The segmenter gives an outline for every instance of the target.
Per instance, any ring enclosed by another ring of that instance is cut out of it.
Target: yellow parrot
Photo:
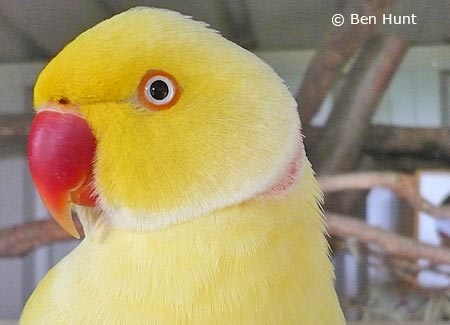
[[[71,234],[78,237],[71,215],[71,208],[76,209],[86,236],[78,247],[51,269],[28,300],[21,317],[20,324],[341,324],[344,320],[333,285],[333,274],[320,206],[321,195],[303,147],[296,102],[276,73],[256,56],[224,38],[205,24],[168,10],[145,8],[134,8],[102,22],[80,35],[63,49],[40,74],[34,89],[34,103],[37,113],[32,125],[29,142],[29,166],[37,189],[53,217]]]

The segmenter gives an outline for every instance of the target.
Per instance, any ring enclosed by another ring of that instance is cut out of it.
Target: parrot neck
[[[246,232],[261,235],[258,231],[264,231],[270,228],[276,228],[286,224],[294,224],[303,225],[308,232],[317,232],[316,236],[321,237],[325,229],[319,203],[322,197],[309,162],[306,160],[299,172],[299,179],[286,194],[277,196],[263,196],[201,216],[183,222],[158,229],[138,231],[120,228],[109,223],[105,217],[99,214],[96,209],[77,207],[77,211],[83,226],[86,237],[96,238],[99,234],[103,239],[106,233],[113,235],[135,238],[145,238],[151,241],[159,237],[163,237],[181,233],[191,238],[201,235],[204,230],[210,234],[217,232],[216,239],[222,238],[227,242],[227,236],[233,237],[234,232],[242,233]]]
[[[175,225],[151,231],[137,231],[115,228],[102,218],[88,212],[81,215],[87,236],[72,253],[59,263],[54,271],[55,277],[62,280],[57,284],[71,290],[62,290],[67,297],[63,306],[86,302],[86,309],[89,301],[107,301],[107,305],[139,311],[145,310],[157,313],[167,309],[167,315],[191,315],[193,306],[200,311],[210,310],[212,315],[218,315],[226,309],[226,315],[236,315],[237,319],[225,323],[299,323],[298,319],[310,319],[312,324],[339,324],[343,323],[333,287],[333,270],[329,258],[328,244],[323,233],[324,226],[317,200],[320,194],[309,163],[302,172],[294,190],[284,197],[260,198]],[[259,322],[242,322],[242,312],[253,317],[264,314]],[[285,320],[271,319],[277,315],[287,315]],[[80,299],[78,291],[93,297]],[[204,320],[205,324],[218,322]],[[104,288],[94,291],[90,288]],[[281,305],[284,311],[277,310]],[[166,323],[179,323],[173,320]]]

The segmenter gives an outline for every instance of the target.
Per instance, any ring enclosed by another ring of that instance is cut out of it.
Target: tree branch
[[[310,149],[309,153],[312,161],[319,174],[330,174],[354,169],[360,158],[362,146],[368,133],[371,119],[376,110],[384,92],[387,88],[408,47],[407,42],[395,36],[376,36],[371,39],[363,49],[352,68],[345,83],[337,97],[334,107],[325,126],[322,130],[320,137]]]
[[[52,219],[47,219],[45,220],[33,221],[18,225],[8,228],[0,229],[0,257],[7,257],[24,256],[39,247],[61,241],[65,241],[73,238]],[[83,237],[83,230],[81,224],[76,217],[74,221],[79,232]]]
[[[340,27],[333,27],[330,31],[322,47],[316,53],[309,65],[306,72],[296,98],[299,105],[299,109],[305,130],[307,128],[312,118],[318,110],[323,102],[326,96],[339,76],[340,72],[344,66],[355,53],[364,45],[376,26],[372,25],[354,24],[345,24]],[[353,0],[346,11],[345,18],[348,22],[351,14],[356,13],[360,15],[381,17],[382,14],[388,12],[392,7],[396,1],[392,0]]]
[[[376,187],[385,187],[390,189],[395,192],[398,196],[404,199],[416,209],[427,213],[436,218],[450,218],[450,206],[436,206],[421,197],[417,184],[418,180],[416,175],[405,174],[401,173],[375,172],[363,172],[359,173],[353,173],[318,177],[319,186],[324,193],[336,192],[346,190],[367,190]]]
[[[330,235],[345,238],[352,238],[361,243],[368,244],[375,244],[383,249],[385,254],[413,260],[426,259],[433,264],[450,264],[450,249],[428,245],[409,238],[385,231],[381,229],[367,225],[367,224],[354,218],[337,214],[326,212],[326,220]]]

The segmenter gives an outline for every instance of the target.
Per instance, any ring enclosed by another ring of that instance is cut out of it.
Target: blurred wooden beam
[[[16,139],[22,137],[27,137],[30,128],[31,122],[34,116],[35,115],[27,113],[25,114],[0,114],[0,141],[6,140],[9,138]]]
[[[33,116],[33,114],[6,114],[4,115],[0,115],[0,159],[7,156],[17,154],[24,154],[26,150],[26,143],[28,134]]]
[[[298,103],[301,117],[305,129],[307,129],[312,118],[316,113],[320,107],[326,96],[340,75],[341,71],[345,65],[350,59],[366,42],[377,27],[375,25],[349,24],[350,18],[350,14],[356,14],[367,16],[375,16],[379,19],[383,13],[389,12],[397,0],[353,0],[350,4],[344,14],[346,23],[339,27],[332,27],[322,47],[317,52],[308,67],[297,95],[296,99]]]
[[[365,153],[376,156],[389,156],[420,157],[424,159],[442,160],[450,166],[450,129],[418,128],[403,128],[388,126],[372,126],[369,131],[369,136],[365,139],[363,149]]]
[[[435,168],[450,167],[450,129],[438,128],[420,128],[398,127],[390,125],[372,125],[368,127],[368,135],[365,139],[362,148],[362,153],[371,156],[379,166],[388,169],[410,171],[414,171],[420,168]],[[315,127],[309,130],[308,136],[318,138],[323,128]]]
[[[310,148],[309,152],[312,162],[319,174],[328,174],[349,171],[355,168],[361,156],[361,149],[368,133],[371,119],[376,110],[383,95],[402,60],[408,48],[407,41],[392,35],[378,35],[372,37],[362,50],[350,71],[343,86],[340,90],[329,118],[319,137]]]
[[[443,169],[449,170],[450,164],[442,159],[430,158],[424,158],[420,155],[398,154],[382,154],[378,153],[374,154],[370,153],[372,154],[365,155],[365,158],[370,159],[373,165],[372,170],[382,171],[383,170],[390,170],[404,172],[414,172],[421,169]],[[368,170],[366,167],[364,170]]]

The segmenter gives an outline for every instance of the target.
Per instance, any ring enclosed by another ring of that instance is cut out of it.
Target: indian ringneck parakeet
[[[85,237],[79,246],[49,271],[27,302],[21,317],[21,324],[340,324],[344,321],[333,285],[333,274],[320,206],[321,195],[303,147],[296,102],[275,72],[253,54],[227,40],[204,24],[168,10],[136,8],[104,21],[80,35],[60,52],[39,75],[34,91],[34,102],[37,112],[30,131],[29,161],[32,177],[43,201],[59,224],[74,236],[79,237],[69,210],[74,207],[83,225]]]

